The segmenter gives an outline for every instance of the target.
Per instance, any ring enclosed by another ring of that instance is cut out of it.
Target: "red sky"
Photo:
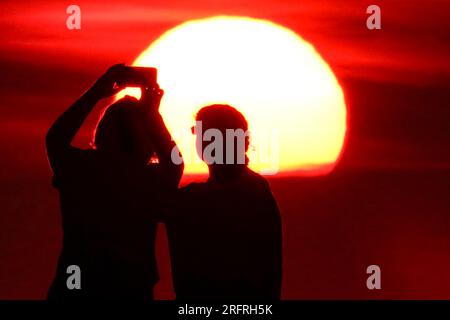
[[[445,122],[431,123],[425,118],[421,124],[417,97],[402,96],[417,87],[435,90],[429,100],[437,99],[438,119],[444,119],[448,114],[442,101],[448,98],[444,91],[450,83],[450,41],[449,1],[378,1],[382,15],[382,30],[369,31],[365,26],[367,2],[353,0],[340,3],[333,1],[223,1],[130,1],[101,2],[81,1],[76,3],[81,7],[82,30],[70,32],[65,26],[67,4],[59,1],[3,1],[1,5],[0,35],[1,39],[0,65],[4,75],[0,80],[2,101],[0,112],[3,130],[17,131],[22,126],[37,130],[47,126],[54,117],[111,64],[119,62],[131,63],[150,43],[167,30],[186,20],[224,14],[249,16],[271,20],[292,29],[312,44],[330,65],[344,88],[351,118],[360,104],[365,104],[364,117],[379,117],[386,123],[390,118],[393,126],[404,116],[413,118],[415,127],[417,123],[426,136],[430,130],[438,131],[426,138],[425,148],[433,148],[434,153],[441,153],[439,146],[443,132],[447,134]],[[385,137],[369,125],[364,129],[365,148],[377,148],[391,146],[392,150],[379,163],[399,162],[403,166],[405,159],[422,164],[421,153],[411,157],[416,141],[402,141],[401,132]],[[400,90],[393,99],[400,98],[404,111],[378,100],[387,97],[378,93],[371,87],[391,84]],[[355,97],[349,87],[364,85],[363,94]],[[438,156],[432,165],[441,166],[449,157]],[[373,156],[367,156],[362,165],[373,163]],[[391,159],[392,153],[400,155]]]
[[[2,60],[7,58],[16,62],[33,63],[54,67],[64,65],[66,69],[78,70],[76,62],[82,63],[106,65],[117,58],[130,61],[153,40],[169,28],[187,20],[223,14],[248,16],[272,20],[292,29],[311,42],[339,74],[378,80],[425,82],[449,76],[450,68],[447,59],[450,49],[448,41],[450,3],[446,1],[377,1],[382,11],[382,31],[369,31],[365,26],[367,2],[351,0],[341,4],[334,1],[276,1],[272,0],[258,1],[218,1],[111,1],[107,3],[88,1],[77,1],[82,11],[82,31],[68,31],[65,25],[67,4],[59,1],[2,1],[0,31],[2,41]],[[422,78],[412,80],[412,76]]]

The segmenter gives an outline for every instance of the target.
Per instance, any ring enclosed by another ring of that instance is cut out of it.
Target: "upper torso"
[[[224,183],[209,182],[192,184],[179,190],[176,209],[168,223],[168,232],[172,255],[175,287],[177,291],[177,296],[191,295],[203,295],[207,291],[212,295],[230,296],[229,290],[237,289],[233,294],[252,295],[260,289],[260,282],[271,279],[260,279],[265,276],[258,273],[259,265],[267,261],[277,263],[280,248],[281,242],[281,224],[278,208],[266,180],[248,169],[240,178]],[[198,292],[191,292],[194,286],[198,289]]]
[[[116,287],[125,286],[137,286],[150,287],[158,278],[154,253],[154,246],[157,222],[158,206],[155,201],[159,186],[158,175],[150,168],[108,161],[93,150],[81,151],[54,171],[54,186],[60,191],[60,196],[63,232],[63,246],[59,264],[59,273],[64,272],[67,264],[80,264],[89,281],[88,286],[95,287],[116,280]]]

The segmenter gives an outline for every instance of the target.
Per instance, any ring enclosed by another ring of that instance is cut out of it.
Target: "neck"
[[[228,165],[224,164],[220,165],[216,164],[215,165],[211,165],[207,168],[209,168],[209,180],[212,181],[217,182],[221,182],[233,180],[240,177],[246,170],[247,166],[243,164],[241,165]]]

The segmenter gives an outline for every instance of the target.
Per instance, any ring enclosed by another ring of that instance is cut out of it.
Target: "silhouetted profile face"
[[[193,129],[196,136],[196,141],[197,151],[202,160],[206,162],[210,168],[218,169],[225,167],[235,167],[249,164],[246,154],[249,145],[248,128],[248,123],[242,114],[234,108],[228,105],[215,104],[203,108],[196,114],[196,125]]]
[[[138,162],[147,163],[150,157],[153,152],[152,147],[152,142],[149,135],[145,120],[145,115],[140,108],[138,100],[130,96],[126,96],[113,104],[106,109],[97,126],[95,131],[94,142],[96,149],[100,152],[107,154],[112,158],[120,156],[124,156],[134,161]]]

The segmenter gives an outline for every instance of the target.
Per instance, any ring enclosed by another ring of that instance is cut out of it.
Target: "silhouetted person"
[[[54,174],[53,185],[59,190],[63,232],[63,243],[55,277],[48,294],[48,299],[112,299],[119,298],[144,300],[153,298],[153,286],[158,280],[154,249],[158,215],[160,208],[157,204],[159,198],[176,189],[182,174],[182,165],[177,166],[172,163],[170,153],[175,146],[158,111],[160,101],[163,92],[158,87],[142,84],[142,97],[140,101],[127,96],[107,108],[96,128],[94,149],[82,150],[70,145],[86,118],[99,100],[113,95],[123,88],[116,86],[125,66],[117,65],[112,67],[85,93],[67,110],[59,117],[49,130],[46,139],[48,158]],[[81,289],[68,289],[66,282],[70,275],[66,270],[71,264],[81,268]],[[154,153],[158,156],[159,163],[148,163]]]
[[[263,177],[248,168],[248,161],[245,155],[248,148],[248,136],[241,138],[241,149],[238,139],[234,138],[234,146],[225,139],[227,129],[247,131],[248,127],[247,122],[241,113],[227,105],[213,105],[201,109],[196,116],[197,126],[201,123],[203,132],[212,129],[219,130],[223,137],[223,149],[217,148],[213,153],[207,150],[209,143],[203,139],[197,131],[197,150],[203,151],[201,156],[208,164],[210,178],[204,183],[193,183],[179,190],[177,205],[167,221],[167,226],[170,248],[173,279],[177,299],[279,299],[280,294],[282,267],[282,234],[279,210],[268,183]],[[226,164],[227,154],[229,160],[234,160],[232,164]],[[219,161],[221,151],[223,156],[223,161]],[[211,155],[219,158],[211,159]]]

